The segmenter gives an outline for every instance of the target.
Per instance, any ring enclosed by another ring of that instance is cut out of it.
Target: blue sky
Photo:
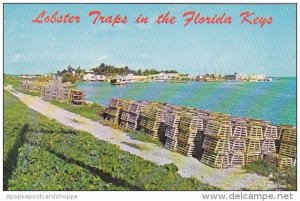
[[[228,4],[182,4],[178,5],[168,4],[133,4],[129,5],[123,4],[77,4],[73,5],[67,4],[5,4],[4,9],[4,72],[11,74],[30,73],[28,74],[55,72],[67,67],[69,64],[74,67],[91,68],[103,63],[112,64],[116,66],[128,66],[133,69],[155,68],[160,70],[173,69],[189,74],[218,73],[227,74],[235,72],[248,73],[263,73],[270,76],[296,76],[296,4],[261,5],[247,4],[242,5]],[[212,16],[216,13],[219,17],[224,13],[232,18],[231,25],[209,24],[203,24],[183,26],[185,20],[182,16],[183,12],[193,10],[205,16]],[[58,10],[60,15],[68,13],[80,16],[80,24],[35,24],[31,21],[44,9],[49,15]],[[104,16],[121,14],[129,17],[126,25],[116,25],[112,27],[108,24],[92,23],[93,18],[88,16],[88,12],[92,10],[99,10]],[[272,16],[273,24],[266,24],[262,29],[257,25],[241,24],[240,13],[243,11],[255,12],[255,16],[268,17]],[[158,25],[154,23],[157,16],[168,11],[176,18],[176,23],[172,25]],[[145,25],[134,24],[134,19],[141,14],[149,17],[149,22]]]

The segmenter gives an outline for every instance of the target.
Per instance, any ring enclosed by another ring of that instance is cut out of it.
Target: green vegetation
[[[72,84],[76,82],[76,77],[71,74],[73,73],[67,72],[63,74],[62,75],[62,82],[71,82]]]
[[[123,128],[130,137],[131,138],[135,140],[141,141],[143,142],[147,142],[155,144],[161,147],[163,147],[163,143],[157,139],[153,139],[151,136],[147,135],[146,134],[139,131],[126,130]]]
[[[31,110],[9,93],[4,91],[4,148],[5,152],[4,157],[4,175],[7,177],[4,180],[5,189],[14,190],[32,190],[39,189],[74,190],[78,189],[83,190],[109,190],[116,189],[123,190],[127,189],[136,190],[218,190],[218,188],[204,184],[194,178],[182,178],[177,172],[177,167],[173,165],[167,165],[161,166],[121,150],[116,146],[97,139],[88,133],[70,129]],[[54,183],[58,186],[53,187]]]
[[[58,155],[62,155],[63,157],[73,161],[77,164],[81,164],[92,169],[98,170],[110,175],[115,179],[120,180],[135,189],[148,190],[215,190],[218,188],[203,184],[196,179],[190,178],[185,179],[179,176],[177,172],[172,169],[167,169],[163,166],[159,166],[154,163],[120,150],[118,147],[96,139],[89,134],[77,131],[74,133],[68,133],[64,134],[60,133],[46,134],[35,134],[27,136],[31,144],[37,145]]]
[[[19,155],[17,163],[17,167],[14,171],[9,181],[8,186],[9,186],[8,190],[87,190],[131,190],[125,186],[117,186],[111,183],[104,182],[101,178],[92,172],[78,165],[67,162],[56,155],[47,151],[45,151],[38,147],[26,144],[21,148],[19,150]]]
[[[129,146],[140,150],[145,150],[146,148],[137,144],[132,143],[128,142],[121,142],[121,143]]]
[[[9,76],[4,75],[4,81],[3,79],[4,83],[4,86],[9,85],[13,85],[13,86],[18,84],[21,83],[21,79],[19,77]]]
[[[173,70],[168,70],[162,71],[156,70],[153,68],[149,69],[145,69],[144,71],[140,69],[136,71],[131,69],[127,66],[118,68],[113,65],[108,65],[103,63],[93,69],[94,73],[101,75],[111,76],[122,75],[134,74],[135,75],[143,75],[145,76],[159,74],[160,72],[169,73],[177,73],[177,71]]]
[[[104,111],[105,108],[97,104],[93,104],[77,105],[72,104],[68,102],[63,102],[55,100],[49,100],[50,103],[62,108],[71,112],[82,115],[82,116],[90,119],[94,121],[99,120],[100,118],[98,113]]]
[[[262,160],[256,160],[258,161],[253,161],[253,162],[249,164],[244,167],[246,170],[253,171],[259,174],[260,175],[267,176],[267,177],[271,174],[275,173],[277,170],[277,168],[275,166],[269,165],[266,161]]]
[[[286,169],[280,170],[278,170],[278,172],[274,174],[274,179],[271,179],[274,181],[279,184],[281,190],[297,190],[297,168],[295,167],[291,167]]]
[[[22,93],[34,96],[40,96],[40,94],[36,92],[34,92],[26,91],[22,85],[22,79],[18,77],[6,76],[4,78],[4,86],[11,85],[12,85],[15,90]]]
[[[24,142],[24,136],[28,129],[28,124],[26,123],[26,119],[27,115],[31,115],[32,118],[35,118],[34,113],[28,110],[23,110],[25,105],[18,104],[18,100],[6,91],[4,91],[4,148],[4,187],[8,183],[6,183],[16,165],[16,160],[18,156],[17,152],[19,147],[21,147]],[[20,111],[24,115],[18,115]]]
[[[279,185],[280,190],[296,190],[297,188],[297,180],[296,167],[293,167],[285,169],[280,169],[274,166],[267,163],[266,161],[262,160],[257,160],[243,167],[247,170],[252,172],[256,172],[257,174],[269,177],[273,181],[277,184]]]
[[[40,96],[40,93],[32,91],[26,91],[22,85],[23,84],[19,83],[13,86],[13,88],[17,91],[28,95],[35,96]]]
[[[143,71],[142,74],[143,75],[145,76],[158,74],[161,72],[154,69],[150,69],[150,70],[147,69]]]

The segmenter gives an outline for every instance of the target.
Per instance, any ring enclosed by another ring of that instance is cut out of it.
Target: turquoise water
[[[268,120],[275,124],[279,124],[296,125],[296,78],[280,78],[271,82],[213,82],[209,83],[201,82],[175,83],[158,83],[154,82],[146,83],[132,83],[122,86],[114,86],[108,83],[78,83],[77,88],[81,89],[86,91],[87,100],[100,103],[106,105],[112,97],[117,97],[127,99],[165,102],[173,104],[198,108],[207,109],[212,111],[228,113],[234,116],[247,117]]]

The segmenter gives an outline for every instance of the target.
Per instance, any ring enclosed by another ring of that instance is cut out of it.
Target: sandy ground
[[[147,160],[152,161],[160,165],[166,164],[171,162],[175,163],[179,170],[178,171],[181,176],[185,177],[189,177],[193,176],[197,178],[201,181],[228,190],[239,190],[244,188],[254,190],[269,190],[275,187],[274,183],[270,182],[268,178],[253,173],[249,173],[242,169],[235,168],[225,169],[215,169],[203,164],[196,159],[191,157],[186,157],[163,148],[151,143],[146,143],[131,139],[129,135],[119,130],[100,124],[99,122],[93,121],[79,115],[60,108],[45,101],[38,97],[27,95],[14,91],[10,85],[4,88],[17,97],[30,108],[46,116],[51,119],[54,119],[58,122],[67,126],[90,133],[99,139],[118,145],[121,149],[130,153],[141,157]],[[128,145],[124,144],[124,142],[131,143],[139,145],[143,149],[138,149]]]

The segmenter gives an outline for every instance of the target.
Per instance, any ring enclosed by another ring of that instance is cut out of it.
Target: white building
[[[236,76],[236,80],[246,80],[250,77],[246,74],[239,74]]]
[[[263,80],[267,77],[263,74],[253,74],[255,75],[251,75],[250,78],[252,80]]]
[[[124,79],[126,81],[130,82],[134,82],[144,80],[148,78],[147,76],[136,75],[132,74],[129,74],[121,78]]]
[[[170,79],[175,79],[179,77],[180,76],[179,73],[168,73],[166,74],[169,80]]]
[[[169,80],[178,78],[180,76],[179,73],[164,73],[162,72],[156,75],[154,75],[154,78],[157,80]]]
[[[96,81],[102,81],[100,82],[106,81],[107,77],[104,75],[96,75]]]
[[[83,77],[83,80],[89,82],[95,82],[96,80],[96,76],[94,74],[90,73],[87,74],[86,73]]]
[[[85,73],[91,73],[95,72],[91,69],[87,69],[86,71],[85,69]]]

